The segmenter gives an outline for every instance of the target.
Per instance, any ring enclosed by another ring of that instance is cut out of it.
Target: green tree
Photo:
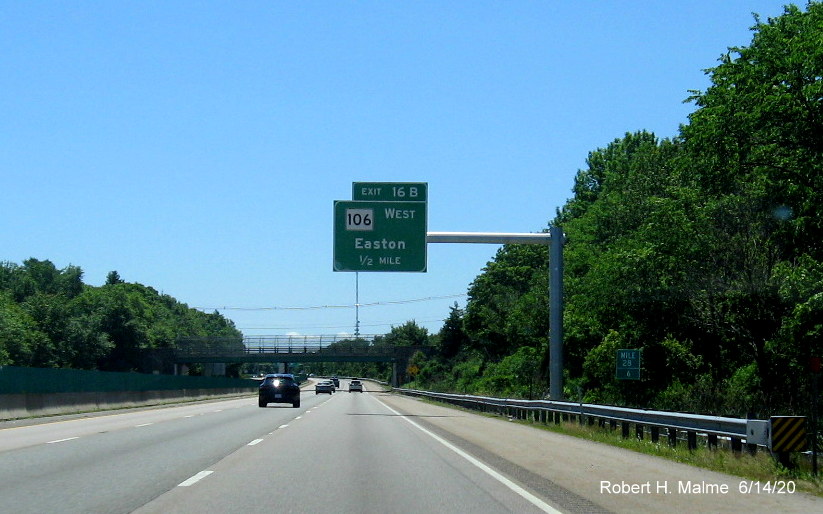
[[[546,322],[548,318],[547,303],[535,299],[546,297],[548,289],[548,251],[544,245],[505,245],[497,253],[494,260],[488,263],[481,274],[471,283],[464,321],[465,332],[469,335],[468,347],[479,352],[488,360],[497,361],[524,345],[535,346],[548,334]],[[516,319],[509,316],[513,311],[528,312],[526,316],[520,315]],[[525,325],[518,322],[525,318],[531,320]],[[535,296],[525,296],[532,290],[537,291]]]
[[[13,299],[9,292],[0,291],[0,365],[30,366],[33,362],[34,350],[47,337],[37,330],[36,323]]]
[[[438,353],[445,359],[450,359],[455,357],[469,342],[469,338],[464,329],[463,324],[464,311],[458,307],[456,301],[450,309],[450,313],[448,317],[445,321],[439,333],[438,346]]]
[[[413,319],[397,327],[392,327],[390,331],[382,339],[382,343],[393,346],[427,346],[429,343],[429,335],[427,329],[418,325]]]
[[[112,270],[107,275],[105,285],[113,285],[117,284],[124,283],[119,274],[116,270]]]
[[[767,407],[798,406],[802,403],[792,391],[803,391],[802,382],[786,388],[785,381],[802,375],[799,356],[808,352],[801,348],[811,342],[794,330],[798,303],[811,306],[813,299],[785,296],[785,281],[797,276],[790,268],[808,269],[823,258],[823,222],[820,214],[823,160],[823,34],[823,3],[810,2],[805,13],[795,6],[787,6],[781,16],[763,21],[757,17],[750,46],[729,49],[716,67],[707,70],[713,84],[704,92],[695,92],[691,98],[698,107],[682,131],[689,161],[682,167],[684,178],[702,190],[704,200],[699,209],[708,229],[700,232],[709,261],[700,274],[694,273],[690,296],[695,325],[704,328],[705,354],[713,347],[715,381],[754,362],[759,380],[747,382],[761,385]]]
[[[823,220],[819,214],[823,191],[823,83],[823,4],[810,1],[805,12],[792,5],[785,7],[783,15],[763,21],[757,17],[751,44],[747,47],[730,48],[717,66],[707,70],[713,84],[704,92],[694,91],[691,99],[698,107],[682,131],[696,165],[688,169],[694,179],[710,194],[717,196],[745,194],[755,196],[767,214],[789,222],[779,224],[781,240],[781,257],[789,258],[808,252],[817,260],[823,259],[823,246],[816,242],[823,240]]]

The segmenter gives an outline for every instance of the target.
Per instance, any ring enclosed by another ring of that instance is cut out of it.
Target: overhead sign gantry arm
[[[565,238],[560,227],[550,227],[549,233],[492,233],[470,232],[428,232],[426,236],[426,243],[467,243],[490,244],[544,244],[549,246],[549,284],[550,360],[549,373],[550,385],[549,390],[551,400],[562,401],[563,397],[563,246]]]

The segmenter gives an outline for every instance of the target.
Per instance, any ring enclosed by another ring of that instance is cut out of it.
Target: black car
[[[300,388],[293,375],[289,374],[268,374],[263,380],[259,388],[258,402],[260,407],[266,407],[268,403],[291,403],[294,408],[300,407]]]
[[[336,388],[340,387],[339,379],[337,376],[333,376],[331,379],[331,380]]]

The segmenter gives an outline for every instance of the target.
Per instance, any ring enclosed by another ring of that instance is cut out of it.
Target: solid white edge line
[[[207,476],[213,473],[213,471],[207,470],[200,472],[186,480],[178,485],[178,487],[187,487],[192,485],[196,483]]]
[[[60,439],[46,442],[45,444],[51,444],[56,443],[73,440],[75,439],[79,439],[79,437],[70,437],[68,438]]]
[[[441,437],[425,428],[376,398],[380,403],[395,414],[401,417],[413,426],[465,459],[511,490],[531,503],[544,512],[554,514],[561,514],[561,511],[555,509],[545,502],[482,462]]]

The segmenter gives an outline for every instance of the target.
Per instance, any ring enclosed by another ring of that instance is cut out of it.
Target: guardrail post
[[[677,431],[675,428],[669,427],[667,429],[667,434],[669,446],[673,448],[677,446]]]
[[[688,431],[687,434],[688,449],[691,450],[695,450],[697,447],[697,436],[696,432],[692,431]]]
[[[629,437],[630,426],[629,422],[623,421],[622,423],[621,421],[622,434],[622,438],[626,439],[627,438]]]
[[[738,453],[742,452],[742,442],[741,438],[735,437],[731,437],[730,440],[732,452]]]
[[[708,434],[707,441],[708,448],[712,450],[717,450],[718,446],[718,436],[715,434]]]
[[[651,439],[652,443],[658,443],[659,439],[659,427],[657,426],[651,426],[650,429],[651,435]]]
[[[635,429],[635,435],[637,439],[642,441],[644,438],[644,426],[640,424],[636,424]]]
[[[617,421],[612,419],[610,419],[609,422],[610,430],[614,431],[615,430],[616,430],[617,425]]]

